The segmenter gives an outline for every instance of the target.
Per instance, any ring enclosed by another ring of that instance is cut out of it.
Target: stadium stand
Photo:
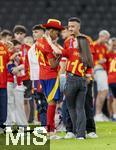
[[[82,19],[82,32],[83,32],[96,38],[97,33],[103,28],[109,31],[112,35],[112,37],[115,33],[116,19],[115,21],[116,11],[116,1],[114,0],[86,0],[57,0],[59,1],[53,0],[0,0],[0,25],[2,28],[6,28],[11,29],[13,28],[15,24],[21,24],[26,25],[30,32],[31,31],[32,26],[36,24],[43,23],[50,17],[51,18],[55,18],[60,19],[63,23],[65,26],[67,23],[67,19],[72,16],[76,16]]]

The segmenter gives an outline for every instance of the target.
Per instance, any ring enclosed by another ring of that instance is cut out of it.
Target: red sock
[[[17,84],[20,85],[21,85],[22,81],[22,77],[17,77]]]
[[[37,116],[39,123],[40,121],[40,113],[38,111]]]
[[[48,103],[47,114],[47,124],[48,132],[54,132],[55,126],[55,120],[54,122],[55,114],[56,104],[50,105]]]

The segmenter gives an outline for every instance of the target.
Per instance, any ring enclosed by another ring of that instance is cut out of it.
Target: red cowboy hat
[[[49,19],[47,22],[47,24],[43,24],[44,27],[48,29],[49,28],[53,28],[59,30],[61,30],[65,28],[62,26],[60,21],[56,19]]]

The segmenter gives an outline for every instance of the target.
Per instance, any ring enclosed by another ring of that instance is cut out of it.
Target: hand
[[[92,74],[86,74],[86,79],[88,85],[92,79]]]
[[[19,54],[19,52],[15,52],[10,58],[10,60],[14,60]]]
[[[86,74],[87,79],[88,78],[92,77],[92,75],[90,74]]]
[[[58,53],[57,55],[53,50],[52,54],[53,52],[53,55],[57,58]]]
[[[86,80],[88,85],[90,82],[91,80],[92,79],[87,77]]]
[[[18,67],[13,67],[12,72],[12,74],[16,75],[19,71],[17,68]]]
[[[47,41],[50,45],[53,43],[51,37],[47,34],[44,35],[44,36]]]
[[[9,51],[13,51],[13,46],[14,46],[12,42],[8,41],[7,40],[6,44],[9,50]]]

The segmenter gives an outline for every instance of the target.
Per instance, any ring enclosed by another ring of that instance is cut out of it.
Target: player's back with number
[[[0,88],[6,88],[7,80],[7,67],[8,57],[7,48],[4,44],[0,42]]]

